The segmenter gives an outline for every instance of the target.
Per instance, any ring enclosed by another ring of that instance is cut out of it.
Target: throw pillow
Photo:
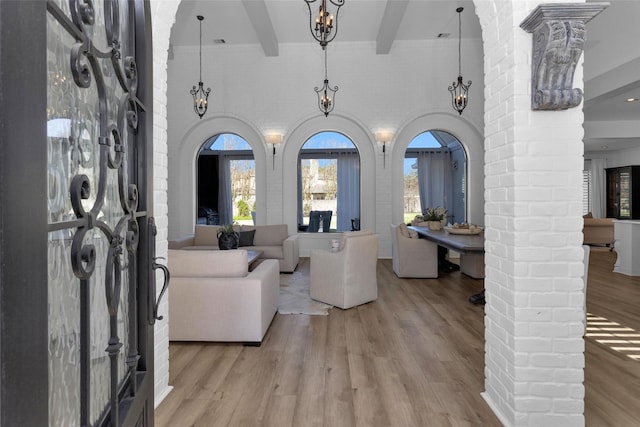
[[[583,215],[583,218],[593,218],[592,212],[588,212],[587,214]]]
[[[249,246],[253,246],[255,231],[256,230],[252,230],[248,231],[240,231],[239,234],[239,247]]]
[[[409,237],[415,239],[419,238],[418,232],[417,231],[413,229],[407,228],[408,234],[409,232]]]
[[[406,225],[407,224],[401,223],[398,226],[399,229],[402,235],[403,236],[409,238],[410,236],[409,230]]]

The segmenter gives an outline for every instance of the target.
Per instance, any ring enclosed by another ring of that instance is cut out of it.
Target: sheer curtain
[[[342,154],[338,156],[337,163],[337,231],[347,231],[351,230],[351,218],[360,218],[360,160],[358,154]]]
[[[436,207],[441,206],[447,209],[451,209],[448,203],[452,198],[452,181],[451,156],[448,150],[440,151],[427,151],[419,153],[417,157],[417,167],[418,179],[420,202],[422,211],[430,207]]]
[[[602,218],[606,216],[606,209],[605,205],[606,201],[606,159],[595,158],[590,160],[590,165],[589,167],[591,172],[592,186],[592,213],[595,218]]]
[[[219,171],[218,175],[219,179],[218,211],[220,224],[229,224],[233,222],[233,208],[230,169],[230,157],[220,153],[219,158]]]
[[[298,206],[298,217],[297,221],[298,223],[298,227],[302,225],[304,220],[303,215],[303,187],[302,189],[303,183],[302,174],[301,161],[302,160],[298,159],[297,178],[297,192],[298,196],[297,200]]]

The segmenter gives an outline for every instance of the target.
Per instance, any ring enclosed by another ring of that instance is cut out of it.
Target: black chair
[[[332,211],[331,210],[327,211],[311,211],[309,215],[309,225],[306,232],[318,232],[320,227],[321,221],[322,223],[323,232],[330,232],[330,227],[332,215]]]
[[[200,207],[198,211],[198,215],[199,221],[198,223],[203,223],[207,225],[219,225],[219,217],[217,211],[214,210],[208,207]]]

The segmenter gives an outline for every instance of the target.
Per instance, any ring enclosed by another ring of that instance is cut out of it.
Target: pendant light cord
[[[199,58],[199,62],[200,76],[199,81],[202,82],[202,19],[200,19],[200,41]]]
[[[327,57],[327,47],[329,46],[326,46],[324,50],[325,60],[325,80],[328,80],[328,74]]]
[[[459,16],[459,59],[459,75],[463,75],[461,73],[461,14],[462,10],[458,12]]]

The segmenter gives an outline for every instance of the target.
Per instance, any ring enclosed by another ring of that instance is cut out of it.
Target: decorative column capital
[[[582,89],[573,89],[573,80],[575,68],[582,53],[586,36],[586,23],[606,8],[610,3],[552,3],[540,5],[530,13],[520,25],[523,30],[533,34],[532,43],[532,110],[564,110],[578,106],[582,100],[583,94]]]

